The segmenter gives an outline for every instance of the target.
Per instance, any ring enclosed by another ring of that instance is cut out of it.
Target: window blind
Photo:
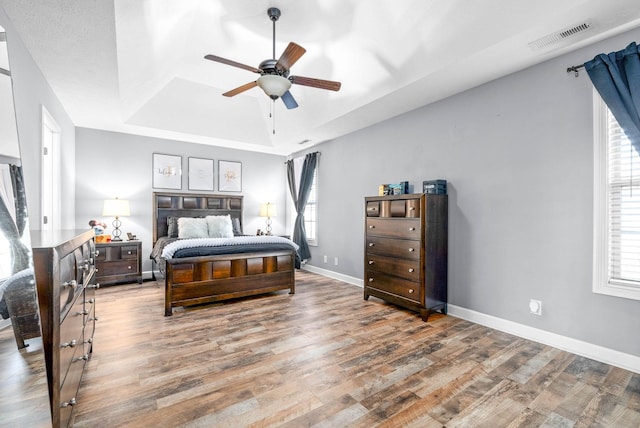
[[[609,284],[614,285],[621,285],[640,288],[640,157],[609,110],[607,114],[608,146],[608,184],[609,262]]]

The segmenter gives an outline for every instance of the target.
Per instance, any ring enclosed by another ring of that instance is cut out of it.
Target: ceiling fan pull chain
[[[272,130],[274,136],[276,132],[275,129],[275,100],[273,100],[272,103],[271,109],[273,113],[271,114],[272,118]]]

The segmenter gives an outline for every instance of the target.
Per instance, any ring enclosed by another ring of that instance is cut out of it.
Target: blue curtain
[[[299,254],[301,259],[304,260],[311,258],[309,247],[307,242],[306,233],[304,225],[304,213],[313,181],[314,174],[317,163],[317,151],[306,155],[303,165],[300,180],[300,185],[296,186],[295,179],[294,160],[287,161],[287,173],[289,188],[297,213],[294,225],[293,241],[299,246]],[[299,188],[296,195],[296,187],[300,187]]]
[[[638,48],[634,41],[623,50],[607,54],[599,54],[592,60],[585,63],[585,68],[594,86],[626,134],[636,151],[640,154],[640,58]]]

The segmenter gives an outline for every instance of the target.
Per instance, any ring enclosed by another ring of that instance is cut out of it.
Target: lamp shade
[[[104,216],[113,217],[130,216],[130,211],[129,200],[117,199],[108,199],[104,201],[103,211],[102,215]]]
[[[276,207],[274,204],[268,203],[263,203],[265,204],[261,204],[260,209],[259,216],[262,217],[267,217],[267,218],[276,216]]]
[[[257,79],[257,84],[270,98],[276,97],[280,97],[289,90],[292,84],[288,79],[282,76],[278,75],[263,75]]]

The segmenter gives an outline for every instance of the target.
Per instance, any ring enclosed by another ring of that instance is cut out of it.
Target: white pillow
[[[182,217],[178,219],[178,238],[208,238],[208,228],[206,219],[202,218],[194,218]]]
[[[229,214],[224,216],[207,216],[206,219],[208,226],[208,236],[212,238],[229,238],[234,236],[232,224],[231,219]]]

